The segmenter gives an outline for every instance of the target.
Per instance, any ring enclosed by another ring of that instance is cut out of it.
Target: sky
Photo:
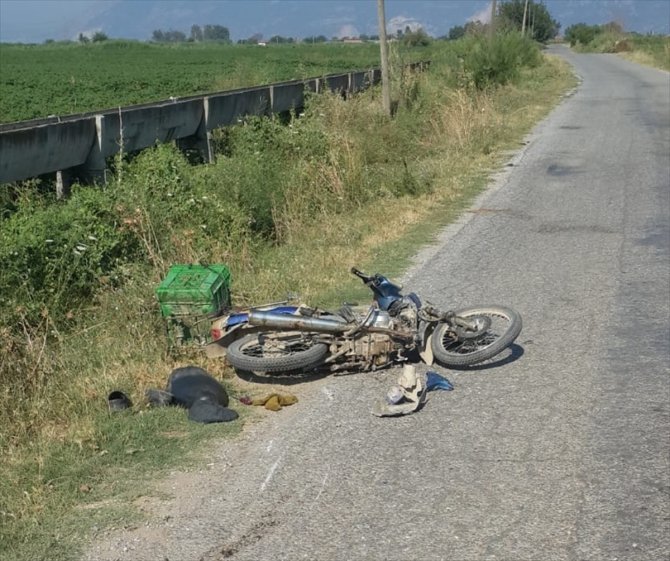
[[[155,29],[184,31],[189,36],[191,25],[219,24],[228,28],[234,41],[260,33],[267,39],[274,35],[301,38],[316,35],[335,37],[377,34],[377,0],[0,0],[0,42],[41,43],[48,39],[60,40],[75,39],[82,33],[90,35],[96,31],[103,31],[108,37],[147,40]],[[626,30],[670,34],[670,0],[543,0],[552,17],[560,22],[563,29],[575,23],[602,24],[613,20],[623,24]],[[386,17],[389,30],[421,27],[433,36],[446,35],[451,27],[476,19],[485,20],[490,12],[490,0],[385,0]]]

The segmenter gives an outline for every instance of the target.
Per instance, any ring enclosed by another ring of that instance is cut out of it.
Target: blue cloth
[[[438,389],[445,390],[449,391],[454,389],[453,385],[444,377],[440,375],[434,371],[428,371],[427,374],[427,391],[430,391]]]

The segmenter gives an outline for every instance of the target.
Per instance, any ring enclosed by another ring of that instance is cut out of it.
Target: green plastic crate
[[[208,342],[211,324],[211,316],[222,312],[230,306],[230,271],[226,265],[212,265],[206,266],[193,264],[191,265],[174,265],[156,290],[157,298],[160,306],[161,314],[166,321],[168,336],[171,345],[182,345],[190,342],[204,344]]]

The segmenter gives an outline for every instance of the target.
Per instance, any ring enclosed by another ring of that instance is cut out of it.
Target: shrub
[[[565,31],[565,39],[569,41],[571,46],[576,46],[577,44],[586,45],[590,44],[594,40],[596,36],[602,32],[601,26],[595,25],[591,26],[584,23],[579,23],[568,27]]]
[[[140,258],[157,268],[163,274],[171,262],[197,261],[202,258],[209,259],[212,248],[224,242],[237,243],[248,233],[255,229],[251,225],[261,223],[271,212],[264,210],[263,202],[256,204],[251,191],[255,185],[261,185],[265,169],[262,163],[247,158],[242,166],[240,160],[222,158],[216,165],[192,168],[183,154],[173,145],[160,145],[139,155],[125,170],[122,182],[116,187],[117,199],[116,206],[124,228],[134,236],[141,249]],[[252,181],[249,174],[255,175]]]
[[[415,31],[406,32],[402,37],[402,43],[407,46],[412,47],[423,46],[427,46],[431,43],[431,39],[423,29],[418,29]]]
[[[490,86],[501,85],[516,80],[522,67],[534,67],[539,64],[541,56],[537,47],[532,41],[514,32],[506,34],[500,34],[491,39],[485,38],[469,38],[461,43],[462,52],[463,69],[467,81],[472,82],[477,89],[483,89]]]
[[[135,257],[138,247],[136,240],[120,227],[119,218],[114,208],[114,197],[108,189],[75,188],[68,202],[56,204],[44,197],[35,197],[22,203],[19,209],[2,223],[0,230],[0,306],[5,324],[10,325],[16,314],[35,319],[46,309],[57,315],[65,316],[71,308],[90,297],[101,283],[115,281],[119,264]]]

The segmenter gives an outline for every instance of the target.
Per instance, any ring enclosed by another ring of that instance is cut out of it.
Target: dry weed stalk
[[[474,93],[460,89],[447,91],[446,98],[446,103],[431,121],[431,131],[436,143],[441,138],[447,145],[462,151],[468,149],[490,129],[498,125],[498,117],[493,109],[490,97],[480,93]]]

